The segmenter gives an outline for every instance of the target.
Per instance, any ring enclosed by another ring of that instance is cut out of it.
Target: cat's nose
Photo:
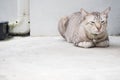
[[[96,30],[100,31],[101,30],[101,26],[96,28],[98,29]]]
[[[101,25],[100,24],[96,24],[96,27],[99,32],[101,29]]]

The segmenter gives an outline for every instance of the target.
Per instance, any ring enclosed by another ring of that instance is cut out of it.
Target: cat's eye
[[[96,23],[94,21],[90,21],[90,22],[88,23],[92,25]]]
[[[103,25],[105,21],[101,21],[101,22]]]
[[[94,24],[96,22],[91,21],[90,23]]]

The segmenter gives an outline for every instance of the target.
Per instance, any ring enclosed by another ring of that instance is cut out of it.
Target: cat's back
[[[73,42],[73,40],[74,34],[78,33],[79,27],[81,20],[81,12],[76,12],[74,13],[69,16],[68,17],[69,20],[67,24],[67,30],[66,28],[65,36],[68,42]]]
[[[78,28],[80,24],[81,20],[81,12],[76,12],[74,13],[69,16],[68,17],[69,20],[67,26],[66,34],[70,34],[71,36],[75,31],[76,33],[76,31]]]
[[[82,19],[81,20],[82,17],[81,12],[76,12],[74,13],[69,16],[68,17],[69,21],[68,21],[66,33],[67,35],[71,35],[71,36],[76,32],[77,32],[78,29],[80,25],[80,23]]]
[[[74,27],[80,24],[81,20],[81,12],[76,12],[74,13],[69,16],[69,24],[68,22],[69,26],[74,26]]]

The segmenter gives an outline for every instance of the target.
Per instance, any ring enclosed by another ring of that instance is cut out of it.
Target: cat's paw
[[[94,46],[95,45],[91,42],[80,42],[74,45],[76,45],[76,46],[84,48],[90,48]]]
[[[100,42],[96,44],[96,47],[109,47],[109,41],[107,39],[106,41]]]

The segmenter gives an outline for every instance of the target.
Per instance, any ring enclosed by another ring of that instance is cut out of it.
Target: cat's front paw
[[[109,47],[109,41],[107,40],[105,41],[103,41],[96,44],[97,47]]]
[[[91,42],[80,42],[74,45],[76,45],[76,46],[84,48],[89,48],[94,47],[94,44]]]

